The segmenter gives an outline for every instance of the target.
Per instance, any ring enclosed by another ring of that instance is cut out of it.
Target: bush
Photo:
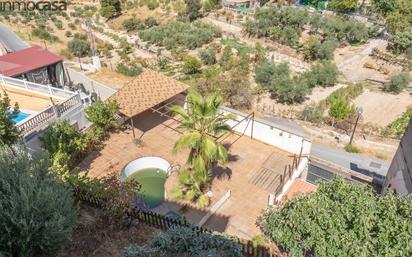
[[[151,43],[166,47],[168,49],[176,49],[179,47],[184,47],[188,49],[194,49],[203,45],[211,42],[213,38],[221,36],[221,30],[217,27],[211,24],[206,23],[197,21],[191,24],[185,22],[173,21],[166,24],[139,31],[139,36],[143,41],[147,41]]]
[[[216,50],[214,48],[210,47],[200,52],[200,57],[202,61],[205,65],[212,65],[216,63]]]
[[[310,104],[305,106],[301,114],[301,119],[303,119],[303,120],[316,123],[322,121],[323,117],[324,109],[314,103],[312,103]]]
[[[80,57],[88,55],[90,53],[91,49],[90,43],[88,41],[81,38],[75,36],[72,40],[68,42],[68,50],[74,55]]]
[[[134,77],[137,76],[143,72],[143,68],[139,66],[135,65],[132,65],[128,66],[124,64],[120,64],[116,67],[116,71],[120,73],[130,77]]]
[[[64,173],[70,169],[75,163],[78,159],[81,154],[85,152],[90,143],[89,139],[85,137],[78,131],[66,121],[59,121],[51,124],[46,128],[43,135],[40,139],[44,147],[50,155],[53,161],[53,168],[58,170]]]
[[[335,40],[327,40],[321,43],[320,41],[313,37],[310,37],[304,46],[304,54],[306,59],[311,60],[318,60],[316,59],[325,60],[332,60],[334,56],[333,55],[334,52],[338,44]]]
[[[142,25],[141,21],[134,17],[127,19],[123,21],[122,25],[125,30],[129,32],[144,28],[143,23]]]
[[[334,100],[331,104],[329,111],[329,116],[339,121],[345,120],[349,118],[351,115],[355,113],[355,107],[348,102],[345,98],[341,96]]]
[[[325,87],[334,86],[337,82],[338,75],[339,73],[338,69],[334,63],[327,61],[323,61],[313,66],[310,71],[305,72],[302,76],[305,80],[308,85],[308,87],[312,88],[316,86],[320,86]]]
[[[404,134],[408,125],[409,121],[412,117],[412,108],[409,108],[403,113],[401,117],[398,118],[394,121],[389,124],[383,131],[383,135],[388,136],[395,136],[399,138]]]
[[[398,94],[402,92],[403,90],[407,88],[412,79],[408,72],[404,72],[397,74],[390,77],[390,81],[384,85],[384,87],[385,91],[392,92]]]
[[[183,72],[188,75],[198,73],[201,67],[201,63],[200,60],[195,57],[189,56],[189,55],[185,57],[183,61],[184,61],[182,68]]]
[[[321,182],[316,192],[295,197],[280,208],[269,208],[258,218],[257,223],[263,232],[271,241],[278,244],[292,256],[320,256],[337,257],[366,256],[412,256],[410,245],[412,225],[409,221],[412,219],[412,207],[411,198],[397,195],[390,192],[384,195],[377,195],[370,186],[347,182],[342,177],[329,182]]]
[[[73,36],[71,31],[66,31],[65,34],[66,37],[68,38]]]
[[[55,182],[53,177],[49,173],[48,159],[30,156],[25,149],[17,149],[12,153],[3,148],[0,151],[0,204],[1,208],[0,217],[0,256],[14,256],[18,257],[35,256],[53,257],[57,256],[63,244],[69,240],[75,223],[76,213],[73,207],[74,204],[71,198],[71,192],[62,185]]]
[[[193,257],[198,256],[240,257],[242,257],[241,248],[234,238],[227,237],[214,233],[203,233],[196,235],[191,228],[181,227],[174,227],[165,232],[160,232],[154,236],[152,240],[147,244],[143,246],[136,245],[132,245],[126,248],[124,252],[124,257],[160,256],[164,256],[166,252],[168,257],[174,257],[189,256]]]
[[[346,145],[344,149],[345,149],[346,152],[355,153],[359,153],[361,152],[360,149],[355,146],[351,144],[347,144],[349,145]]]
[[[117,121],[115,120],[114,115],[118,113],[119,107],[119,105],[114,101],[104,102],[100,100],[98,100],[89,107],[85,109],[86,118],[91,122],[92,122],[94,126],[101,128],[106,131],[116,126],[117,125]]]

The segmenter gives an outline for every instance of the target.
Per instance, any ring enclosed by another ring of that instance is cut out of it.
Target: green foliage
[[[351,115],[355,113],[355,107],[348,102],[349,101],[342,96],[334,100],[331,104],[329,110],[329,116],[337,120],[344,120],[348,119]]]
[[[337,80],[339,72],[338,69],[334,63],[327,61],[321,61],[315,65],[308,71],[302,74],[302,78],[304,79],[310,89],[316,86],[328,87],[333,86],[337,83]]]
[[[412,29],[407,29],[409,30],[401,31],[396,33],[393,39],[393,44],[391,48],[393,49],[395,53],[405,53],[408,57],[412,58]]]
[[[219,115],[219,108],[223,103],[222,98],[219,94],[214,94],[204,97],[195,91],[191,90],[186,98],[188,104],[186,109],[176,105],[170,108],[173,113],[183,120],[180,129],[186,132],[176,142],[172,151],[177,152],[186,149],[190,150],[187,161],[198,174],[204,177],[208,176],[209,169],[217,162],[224,164],[227,160],[228,153],[226,148],[220,143],[216,141],[216,137],[223,136],[231,132],[230,128],[225,122],[233,117],[230,115]]]
[[[304,51],[305,59],[310,60],[318,60],[316,59],[324,60],[324,59],[328,60],[332,60],[334,56],[333,55],[334,51],[338,45],[336,41],[334,40],[327,40],[321,43],[321,42],[314,37],[310,37],[307,41],[304,46]]]
[[[389,124],[383,131],[383,135],[388,136],[395,136],[399,138],[404,134],[409,122],[409,121],[412,117],[412,108],[408,108],[402,115],[402,116],[398,118],[394,121]]]
[[[193,57],[189,55],[186,55],[183,60],[184,62],[182,68],[183,73],[190,75],[190,74],[194,74],[199,72],[201,67],[201,61],[195,57]]]
[[[20,132],[14,123],[12,119],[16,117],[19,113],[19,107],[17,103],[12,107],[11,106],[9,97],[5,94],[2,96],[0,93],[0,146],[9,146],[9,147],[13,145],[17,142],[20,137]]]
[[[347,13],[355,11],[358,7],[358,1],[356,0],[333,0],[328,6],[328,8],[337,12]]]
[[[325,100],[320,103],[320,105],[326,107],[330,107],[334,101],[335,102],[338,99],[342,97],[348,101],[350,101],[354,99],[363,93],[363,90],[364,86],[361,82],[356,84],[351,84],[345,87],[336,90],[329,95]]]
[[[90,53],[91,49],[90,43],[82,36],[76,36],[79,34],[75,34],[75,36],[71,41],[68,42],[68,49],[73,55],[82,57],[87,55]]]
[[[124,252],[124,257],[137,257],[150,256],[152,257],[163,256],[166,252],[168,257],[178,257],[185,256],[189,257],[206,256],[233,257],[242,257],[241,249],[235,239],[215,233],[204,233],[197,235],[193,232],[191,228],[181,227],[173,227],[167,231],[158,233],[145,246],[133,245],[126,248]]]
[[[307,255],[324,257],[379,256],[412,256],[412,250],[410,243],[412,239],[412,206],[411,197],[403,197],[390,193],[383,195],[376,195],[369,186],[346,182],[343,178],[337,178],[330,182],[321,182],[315,193],[298,196],[289,201],[281,208],[269,208],[258,218],[257,223],[265,235],[272,241],[280,245],[293,256],[303,256]]]
[[[143,21],[136,18],[137,17],[133,17],[123,21],[122,25],[124,29],[129,32],[138,30],[150,28],[158,25],[158,21],[155,18],[151,17],[148,18]]]
[[[58,41],[58,38],[50,33],[51,32],[47,31],[45,27],[37,27],[33,29],[31,33],[32,33],[32,35],[41,39],[45,40],[49,42],[54,42]]]
[[[100,0],[100,7],[101,5],[100,14],[101,16],[107,19],[110,19],[120,14],[122,10],[120,0]]]
[[[346,152],[355,153],[359,153],[361,152],[360,149],[355,146],[351,144],[347,144],[349,145],[346,145],[344,149],[345,149]]]
[[[200,57],[202,61],[205,65],[212,65],[216,63],[216,52],[215,48],[211,47],[209,47],[205,50],[202,50],[200,53]]]
[[[130,77],[135,77],[139,75],[143,72],[143,68],[137,65],[133,64],[128,65],[121,63],[119,64],[118,64],[116,68],[116,72],[117,72]]]
[[[195,20],[201,16],[200,10],[202,6],[200,0],[185,0],[186,8],[184,13],[183,14],[184,17],[190,22],[194,21]]]
[[[384,89],[389,92],[392,92],[398,94],[402,92],[403,90],[407,88],[412,79],[408,72],[401,72],[401,73],[394,75],[390,77],[390,81],[384,85]]]
[[[324,109],[318,105],[314,103],[312,103],[310,104],[305,106],[301,114],[301,118],[306,121],[317,123],[323,120]]]
[[[80,156],[87,148],[90,142],[88,138],[85,137],[78,131],[66,121],[59,121],[51,124],[46,128],[43,135],[40,139],[43,143],[43,147],[47,150],[51,157],[53,161],[53,168],[57,170],[62,173],[66,172],[73,166]]]
[[[49,174],[49,163],[47,159],[30,155],[24,148],[15,148],[13,152],[5,148],[0,148],[0,204],[1,208],[0,217],[0,256],[11,256],[22,257],[37,256],[52,257],[57,256],[59,251],[64,243],[69,240],[75,224],[76,213],[73,207],[74,204],[71,198],[71,192],[62,185],[56,182],[53,176]]]
[[[98,100],[89,107],[85,109],[86,119],[93,123],[93,125],[101,128],[105,130],[108,130],[115,127],[117,125],[117,121],[115,120],[114,115],[118,113],[119,107],[118,103],[114,101],[104,102],[100,100]]]
[[[217,27],[211,24],[206,23],[198,21],[191,24],[186,22],[172,21],[172,22],[151,28],[139,31],[139,36],[143,41],[147,41],[152,44],[155,44],[166,47],[168,49],[175,49],[182,47],[189,49],[194,49],[203,45],[211,42],[213,38],[221,36],[221,30]]]

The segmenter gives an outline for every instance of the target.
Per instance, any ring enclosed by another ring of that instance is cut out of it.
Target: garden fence
[[[153,212],[140,210],[136,208],[130,209],[125,209],[124,213],[127,217],[135,219],[142,223],[161,230],[166,230],[173,226],[190,227],[195,234],[199,235],[203,233],[213,233],[213,231],[202,227],[192,225],[184,219],[172,219],[160,214]],[[241,248],[243,256],[248,257],[277,257],[286,256],[271,248],[266,246],[258,245],[254,245],[252,241],[243,239],[237,238],[237,241]],[[75,197],[85,203],[96,207],[100,207],[102,206],[100,198],[95,197],[92,193],[79,189],[74,188],[74,193]]]

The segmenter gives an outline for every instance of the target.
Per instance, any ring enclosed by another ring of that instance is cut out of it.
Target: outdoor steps
[[[268,168],[262,167],[250,178],[249,183],[250,181],[250,183],[259,187],[273,194],[277,194],[278,188],[281,182],[280,177],[282,175],[275,171]]]

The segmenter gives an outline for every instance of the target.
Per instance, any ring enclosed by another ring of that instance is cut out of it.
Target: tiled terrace
[[[227,191],[231,189],[231,197],[204,225],[215,230],[225,232],[244,238],[250,238],[260,233],[255,224],[256,217],[268,206],[269,192],[251,183],[251,179],[264,166],[271,169],[275,173],[282,173],[285,165],[292,163],[292,157],[288,153],[245,136],[232,135],[224,143],[229,143],[239,139],[229,148],[230,160],[226,168],[219,167],[214,170],[214,177],[211,189],[213,193],[212,204],[219,200]],[[133,143],[132,131],[130,128],[119,132],[113,133],[102,149],[91,154],[80,164],[81,168],[88,169],[90,176],[102,176],[112,171],[119,173],[126,163],[137,158],[145,156],[158,156],[167,160],[172,164],[185,165],[186,153],[180,153],[174,156],[171,152],[174,144],[180,134],[169,127],[177,127],[177,123],[148,111],[135,117],[134,122],[136,137],[141,136],[142,142],[139,146]],[[207,211],[184,207],[182,202],[176,202],[172,199],[168,199],[158,210],[162,213],[171,210],[184,215],[190,222],[197,223]],[[166,182],[166,195],[176,184],[176,173],[173,173]]]

